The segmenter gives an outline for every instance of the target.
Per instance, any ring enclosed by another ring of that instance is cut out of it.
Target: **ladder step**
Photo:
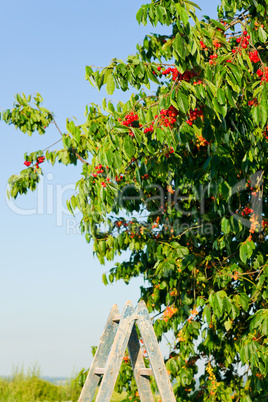
[[[116,316],[115,314],[112,320],[114,322],[120,322],[121,316],[120,314],[116,314]]]
[[[152,376],[153,374],[153,372],[151,368],[142,368],[138,369],[138,374],[142,376]]]
[[[105,368],[97,368],[99,367],[95,368],[94,373],[96,375],[104,375],[105,373]]]

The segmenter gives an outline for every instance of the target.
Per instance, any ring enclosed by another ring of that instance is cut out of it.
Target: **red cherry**
[[[45,159],[45,157],[43,156],[39,157],[37,159],[38,164],[43,163]]]

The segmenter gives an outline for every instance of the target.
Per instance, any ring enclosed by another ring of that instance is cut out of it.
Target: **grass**
[[[71,380],[67,380],[64,384],[57,385],[40,378],[40,370],[34,368],[25,373],[23,369],[19,371],[15,371],[10,378],[0,378],[0,402],[51,402],[73,402],[78,400],[81,390],[79,386],[72,384]]]
[[[80,386],[72,382],[71,379],[61,384],[57,385],[40,378],[40,369],[34,368],[29,370],[26,374],[23,369],[19,371],[15,371],[10,378],[0,378],[0,401],[3,402],[77,402],[81,391]],[[123,400],[126,396],[126,394],[118,394],[114,392],[112,397],[111,402],[118,402]],[[160,401],[157,397],[156,401]],[[94,397],[93,402],[96,401]]]

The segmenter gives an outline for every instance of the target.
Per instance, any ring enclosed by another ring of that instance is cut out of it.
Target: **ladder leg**
[[[99,382],[100,377],[94,373],[96,368],[100,368],[105,367],[106,362],[114,340],[118,327],[118,323],[113,321],[114,316],[119,314],[118,306],[114,304],[111,310],[102,336],[97,350],[95,355],[85,383],[80,396],[78,402],[90,402],[92,401]]]
[[[117,331],[111,351],[107,363],[106,369],[97,395],[96,402],[110,402],[122,361],[124,355],[126,350],[128,341],[134,324],[134,310],[131,302],[129,300],[125,306],[122,312],[119,325]]]
[[[145,304],[142,300],[138,305],[137,312],[137,324],[141,334],[148,356],[150,363],[161,397],[162,402],[176,402],[172,387],[169,379],[160,349],[155,335],[149,314]]]

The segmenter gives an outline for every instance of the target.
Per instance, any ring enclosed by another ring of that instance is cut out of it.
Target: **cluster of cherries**
[[[217,41],[219,40],[215,39],[213,41],[213,46],[217,49],[221,47],[222,45]]]
[[[268,67],[265,67],[264,69],[264,73],[262,70],[258,69],[257,72],[256,72],[259,77],[260,79],[261,77],[261,82],[265,82],[264,81],[268,82]]]
[[[259,217],[254,215],[256,214],[253,214],[250,219],[251,225],[249,232],[252,234],[256,231],[256,229],[259,225],[258,218]],[[251,235],[249,239],[250,241],[251,239]]]
[[[165,153],[165,157],[168,158],[169,158],[170,155],[174,153],[174,148],[172,147],[170,147],[168,151],[168,152]]]
[[[216,377],[213,371],[213,369],[210,362],[209,361],[207,368],[206,366],[206,370],[208,374],[208,378],[211,382],[212,386],[211,384],[210,394],[215,396],[218,385],[218,381],[217,383]]]
[[[241,37],[236,38],[236,42],[239,46],[236,47],[232,49],[232,54],[241,53],[241,46],[243,49],[247,49],[249,45],[249,42],[250,36],[247,31],[244,31]],[[252,62],[255,63],[259,62],[260,60],[257,49],[254,51],[249,52],[249,57]],[[217,54],[213,54],[208,58],[210,58],[209,62],[212,66],[212,64],[216,64],[216,63],[215,59],[219,56]],[[217,49],[221,47],[222,45],[217,41],[219,40],[215,39],[213,41],[213,46]],[[207,51],[209,50],[202,40],[199,42],[201,47],[203,50]],[[230,58],[229,60],[228,58],[227,62],[231,62]]]
[[[241,42],[241,46],[243,49],[247,49],[247,48],[249,44],[250,35],[248,35],[247,31],[244,31],[243,34],[243,36],[236,39],[236,41],[239,45]],[[235,50],[234,48],[233,50]],[[233,53],[235,53],[234,51]]]
[[[241,214],[242,216],[246,216],[252,213],[253,213],[253,209],[246,207],[242,210]]]
[[[206,85],[201,81],[203,80],[197,80],[199,81],[194,81],[193,84],[194,86],[202,84],[204,86]]]
[[[171,106],[167,109],[162,109],[160,112],[159,120],[161,125],[162,125],[165,127],[169,127],[173,128],[174,124],[175,124],[178,113],[177,108],[176,110],[174,106]],[[158,118],[157,114],[154,118]]]
[[[249,100],[248,103],[249,106],[257,106],[258,104],[257,98],[252,99],[254,100]]]
[[[127,114],[122,122],[122,125],[129,127],[137,127],[137,123],[135,125],[135,121],[136,122],[138,122],[139,118],[137,114],[134,114],[134,112],[129,112],[131,113]],[[134,134],[130,129],[129,134],[132,137],[134,137]],[[119,121],[121,121],[120,117],[118,120]],[[141,124],[138,124],[138,126],[141,126]]]
[[[43,163],[45,159],[45,157],[43,156],[41,156],[37,158],[37,163],[36,161],[35,167],[36,169],[39,168],[39,164]],[[31,161],[26,160],[24,163],[25,166],[29,167],[32,163]]]
[[[156,222],[152,225],[152,229],[157,228],[159,225],[160,217],[158,216],[155,221]]]
[[[115,226],[119,228],[123,225],[125,227],[129,226],[128,225],[128,223],[124,221],[120,220],[115,222]]]
[[[96,178],[98,175],[104,173],[103,165],[99,164],[101,165],[97,165],[95,168],[95,173],[92,173],[92,176]],[[106,167],[107,171],[109,169],[107,165]]]
[[[180,342],[184,342],[186,339],[183,334],[182,330],[181,329],[178,333],[177,337],[177,341]]]
[[[163,319],[166,323],[178,310],[177,308],[168,306],[164,312],[163,315]]]
[[[160,112],[160,116],[156,115],[154,119],[158,119],[158,122],[160,126],[168,127],[173,128],[176,121],[176,118],[178,114],[178,110],[175,107],[171,106],[167,109],[162,109]],[[134,125],[139,127],[143,126],[140,124],[138,120],[139,120],[138,115],[133,113],[134,112],[129,112],[131,113],[127,114],[122,122],[122,124],[128,127],[134,127]],[[151,123],[150,126],[149,126],[144,129],[144,133],[152,132],[154,129],[154,123]],[[134,137],[134,135],[130,130],[129,135],[133,137]],[[117,121],[121,121],[120,117]]]
[[[126,364],[130,359],[129,356],[124,356],[123,359],[123,360]]]
[[[250,60],[254,63],[258,63],[260,60],[258,53],[258,52],[256,49],[255,51],[249,52],[249,56]]]
[[[104,187],[104,189],[107,185],[107,183],[105,182],[101,182],[102,187]],[[107,177],[106,180],[108,182],[110,182],[110,178]]]
[[[153,124],[149,124],[151,125],[147,127],[144,129],[144,132],[145,134],[149,132],[153,132],[154,128]]]
[[[264,220],[262,220],[262,225],[263,229],[264,229],[268,228],[268,221]]]
[[[100,164],[95,167],[95,172],[91,175],[95,178],[99,176],[97,175],[103,174],[105,172],[104,169],[103,165]],[[107,184],[103,181],[104,182],[101,182],[102,187],[106,187]],[[110,178],[107,177],[106,180],[108,182],[110,182]],[[109,170],[109,168],[110,167],[106,166],[106,169]]]
[[[157,118],[160,125],[161,126],[173,128],[175,123],[176,123],[176,118],[178,114],[178,112],[176,108],[172,106],[171,106],[167,109],[162,109],[160,112],[160,116],[156,115],[155,118],[156,120]],[[150,126],[146,128],[145,127],[144,133],[152,132],[154,129],[154,125],[152,124],[150,124]]]
[[[133,123],[139,119],[137,114],[135,114],[132,112],[130,112],[130,113],[126,115],[122,123],[122,125],[124,125],[130,127],[134,127],[134,124]],[[119,121],[121,120],[119,119],[118,119]]]
[[[214,55],[210,55],[209,58],[210,58],[209,62],[212,66],[212,64],[216,64],[215,59],[219,56],[216,54],[212,54]]]
[[[204,116],[203,113],[203,112],[201,108],[197,108],[197,106],[194,110],[190,110],[188,117],[188,120],[185,122],[191,126],[193,125],[193,121],[195,121],[199,116],[202,120]]]
[[[207,47],[202,40],[198,43],[200,43],[201,48],[205,50],[206,51],[208,51],[208,48]]]
[[[198,149],[201,146],[206,146],[210,143],[202,136],[196,136],[196,145]]]
[[[267,126],[265,131],[263,133],[264,137],[268,140],[268,126]]]
[[[118,177],[116,174],[115,179],[116,182],[120,182],[123,178],[123,175],[122,174],[119,176]]]
[[[169,75],[171,72],[172,76],[172,80],[174,81],[178,80],[179,81],[184,81],[189,82],[196,74],[195,72],[188,70],[187,70],[183,73],[178,73],[180,72],[176,69],[178,68],[172,68],[170,67],[161,72],[163,76],[164,75]],[[158,70],[161,71],[161,67],[159,65]]]

